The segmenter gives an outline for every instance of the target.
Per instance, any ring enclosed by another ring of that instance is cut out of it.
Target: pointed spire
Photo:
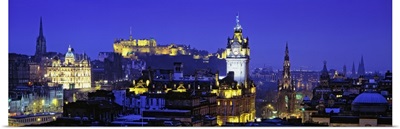
[[[361,60],[361,64],[364,65],[363,55],[362,54]]]
[[[286,44],[285,55],[288,55],[289,53],[288,46],[288,42],[286,40]]]
[[[344,63],[343,70],[343,76],[346,77],[347,72],[347,68],[345,64]]]
[[[328,72],[327,67],[326,68],[327,61],[322,62],[324,63],[323,71],[321,72]]]
[[[42,21],[42,17],[40,17],[40,29],[39,36],[42,37],[43,37],[43,32]]]
[[[237,25],[239,25],[239,12],[237,12],[236,21]]]
[[[361,58],[361,62],[359,64],[358,71],[357,75],[358,73],[358,76],[363,75],[365,74],[365,70],[363,56]]]
[[[236,16],[236,25],[234,29],[236,31],[240,31],[241,33],[242,28],[239,22],[240,22],[239,19],[239,11]]]

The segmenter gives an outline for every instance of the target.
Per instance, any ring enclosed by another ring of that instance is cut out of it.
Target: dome
[[[380,94],[371,92],[365,92],[361,94],[356,97],[352,103],[353,104],[386,104],[388,103],[386,99]]]
[[[65,58],[74,58],[74,54],[73,54],[71,46],[68,47],[68,51],[65,55]]]
[[[378,112],[382,113],[386,112],[386,111],[388,107],[388,103],[387,101],[381,94],[372,92],[364,92],[356,97],[352,103],[352,111],[358,112],[371,113],[378,113]]]
[[[65,56],[65,58],[74,58],[74,54],[70,51],[68,51]]]

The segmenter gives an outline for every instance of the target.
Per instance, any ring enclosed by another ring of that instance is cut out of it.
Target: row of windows
[[[28,118],[16,120],[20,123],[29,123],[37,121],[37,122],[44,121],[50,121],[55,119],[55,117],[45,117],[41,118],[39,117],[36,117],[32,118]]]

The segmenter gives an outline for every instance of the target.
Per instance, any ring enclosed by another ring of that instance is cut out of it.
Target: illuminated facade
[[[76,58],[71,47],[69,45],[68,51],[65,55],[65,61],[63,62],[62,63],[58,56],[55,56],[52,60],[51,65],[47,66],[47,74],[45,75],[52,84],[48,85],[62,84],[64,89],[88,88],[92,87],[91,86],[91,69],[90,64],[85,54],[82,59],[78,60],[75,60]]]
[[[289,52],[288,48],[288,44],[286,42],[286,47],[284,60],[284,64],[283,69],[284,69],[283,73],[283,77],[281,82],[279,83],[278,81],[278,102],[277,100],[278,111],[280,115],[280,116],[284,117],[289,116],[293,113],[295,112],[295,100],[296,102],[295,94],[296,96],[295,89],[295,85],[291,82],[295,82],[292,79],[290,69]]]
[[[160,55],[168,55],[172,56],[183,55],[190,55],[189,51],[190,47],[183,45],[169,44],[171,45],[157,45],[157,44],[156,40],[152,38],[150,39],[133,39],[132,37],[132,33],[130,33],[130,37],[128,40],[120,39],[116,39],[113,44],[114,52],[117,53],[121,54],[124,58],[135,58],[135,54],[139,54]]]
[[[238,15],[236,21],[237,25],[234,29],[234,35],[232,39],[228,38],[228,40],[227,47],[225,52],[227,56],[226,58],[227,66],[227,72],[232,71],[234,72],[234,80],[239,82],[242,83],[246,82],[247,76],[249,75],[249,71],[248,67],[249,63],[250,50],[248,42],[248,38],[243,38],[241,25],[239,23],[239,17]]]
[[[215,76],[216,84],[217,88],[212,90],[212,92],[218,94],[217,101],[217,125],[224,125],[228,123],[245,123],[254,121],[256,112],[255,107],[255,102],[256,88],[253,82],[249,78],[249,70],[250,50],[248,42],[248,38],[243,38],[241,25],[239,23],[239,14],[236,17],[236,26],[234,29],[234,35],[232,39],[228,38],[227,50],[222,55],[226,55],[227,69],[228,74],[224,79],[219,80],[218,72]]]

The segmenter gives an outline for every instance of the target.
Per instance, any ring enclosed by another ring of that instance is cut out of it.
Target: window
[[[159,104],[159,98],[157,98],[156,103],[158,107]]]

